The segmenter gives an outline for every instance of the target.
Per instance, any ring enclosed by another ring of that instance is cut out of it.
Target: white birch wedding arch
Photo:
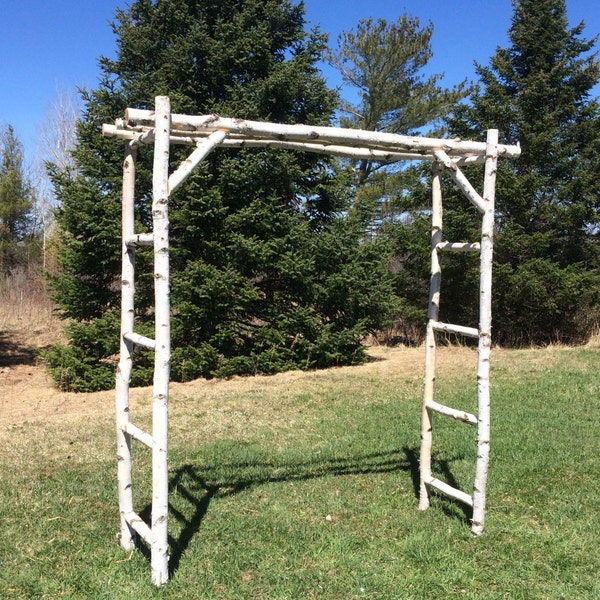
[[[473,508],[472,533],[482,534],[484,526],[490,435],[490,405],[489,376],[491,341],[491,284],[496,166],[499,156],[516,157],[521,153],[518,146],[498,145],[498,130],[488,130],[486,142],[435,139],[350,129],[255,122],[212,115],[194,116],[171,114],[169,98],[161,95],[155,99],[155,111],[127,108],[124,118],[103,126],[103,135],[125,140],[122,204],[122,294],[120,359],[116,379],[117,460],[120,519],[120,544],[126,550],[132,549],[138,537],[150,545],[152,580],[156,586],[168,581],[168,411],[170,364],[169,225],[168,215],[169,195],[182,185],[193,169],[217,147],[241,147],[282,148],[379,161],[424,160],[433,162],[432,197],[431,274],[426,343],[420,455],[420,510],[429,507],[429,492],[433,488]],[[476,415],[442,405],[434,399],[436,336],[440,332],[453,333],[478,339],[477,395],[478,410]],[[431,471],[432,413],[448,416],[477,427],[477,453],[473,493],[467,494],[434,477]],[[440,322],[438,318],[441,283],[440,252],[480,252],[480,314],[478,328]],[[441,180],[442,172],[448,173],[467,199],[475,206],[482,218],[481,239],[477,242],[452,242],[443,240]],[[135,345],[152,349],[154,353],[153,408],[152,433],[145,432],[132,423],[129,408],[129,390]],[[155,310],[155,334],[153,340],[134,331],[135,249],[138,245],[154,248]],[[134,198],[137,148],[146,144],[154,144],[152,216],[153,230],[147,233],[134,233]],[[152,450],[152,500],[151,523],[146,523],[133,509],[131,440],[140,442]],[[472,163],[484,164],[483,193],[479,194],[459,168]],[[195,147],[187,159],[169,175],[170,144],[186,144]]]

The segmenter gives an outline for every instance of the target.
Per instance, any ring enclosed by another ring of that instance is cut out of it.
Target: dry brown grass
[[[379,381],[398,381],[399,395],[404,390],[420,386],[423,366],[423,348],[389,347],[374,345],[369,350],[371,359],[366,365],[311,372],[292,371],[268,377],[237,377],[229,380],[195,381],[183,384],[172,384],[172,417],[180,420],[183,430],[186,426],[185,415],[191,413],[199,416],[215,437],[227,432],[238,435],[253,421],[268,422],[272,428],[289,426],[289,412],[282,423],[283,408],[290,409],[300,389],[306,398],[332,396],[341,382],[351,381],[354,389],[366,393]],[[70,423],[113,413],[114,392],[110,391],[97,393],[69,393],[58,390],[37,358],[37,351],[53,343],[65,341],[63,330],[64,323],[55,316],[54,307],[44,291],[43,282],[38,273],[19,270],[0,280],[0,384],[4,392],[0,400],[0,428],[4,430],[19,427],[24,423]],[[138,388],[131,392],[132,407],[140,426],[149,421],[152,394],[150,388]],[[449,373],[461,373],[474,359],[474,351],[464,348],[456,348],[443,352]]]
[[[20,345],[33,348],[39,348],[64,340],[62,332],[63,323],[55,314],[55,306],[49,297],[46,283],[38,268],[16,268],[8,274],[0,277],[0,332],[3,336],[2,343],[11,342],[15,345]]]
[[[399,396],[406,390],[421,386],[424,349],[403,347],[389,348],[379,346],[369,349],[371,360],[364,365],[309,372],[291,371],[271,376],[237,377],[227,380],[196,380],[191,382],[171,384],[172,411],[174,416],[191,412],[213,422],[215,433],[222,428],[246,427],[249,419],[256,418],[266,421],[277,428],[279,416],[298,397],[299,389],[309,401],[311,397],[334,395],[341,382],[352,382],[354,391],[367,393],[379,381],[397,381]],[[62,392],[56,389],[42,365],[30,364],[0,368],[0,382],[5,391],[0,402],[0,427],[10,427],[24,422],[79,420],[95,415],[113,414],[114,392],[82,393]],[[467,371],[474,377],[475,352],[466,348],[442,349],[441,368],[451,376],[459,376]],[[131,391],[132,408],[141,419],[149,416],[152,395],[151,388],[136,388]]]

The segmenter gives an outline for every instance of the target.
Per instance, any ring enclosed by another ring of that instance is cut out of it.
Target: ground
[[[104,412],[112,408],[110,392],[95,394],[78,394],[61,392],[53,384],[52,380],[37,357],[38,350],[60,338],[60,326],[53,321],[35,327],[27,326],[21,323],[4,324],[0,329],[0,384],[2,391],[0,398],[0,427],[13,426],[26,421],[35,421],[56,418],[63,418],[70,414],[84,415]]]
[[[25,422],[35,422],[72,419],[88,416],[114,414],[114,391],[91,393],[77,393],[63,392],[57,389],[37,356],[39,349],[60,339],[60,323],[53,322],[36,326],[17,324],[0,324],[0,385],[3,392],[0,396],[0,428],[9,428],[18,426]],[[372,360],[362,367],[347,367],[351,369],[367,369],[375,376],[388,376],[393,371],[401,370],[411,378],[421,378],[424,355],[422,348],[398,348],[372,347],[369,351]],[[172,383],[171,391],[179,397],[188,397],[207,393],[207,387],[212,395],[226,395],[241,387],[253,387],[260,384],[262,377],[252,378],[238,378],[225,382],[200,380],[183,384]],[[301,375],[297,372],[288,372],[268,379],[271,386],[287,386]],[[151,390],[141,388],[132,390],[132,400],[151,397]],[[397,354],[403,354],[399,360],[390,360]]]

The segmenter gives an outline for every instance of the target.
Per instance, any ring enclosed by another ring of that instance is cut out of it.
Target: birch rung
[[[154,350],[156,346],[156,342],[152,339],[133,332],[127,332],[123,334],[123,338],[136,344]]]
[[[154,444],[153,436],[130,423],[128,423],[122,427],[122,431],[131,437],[142,443],[148,447],[148,448],[152,448]]]
[[[478,338],[479,336],[479,330],[475,328],[440,322],[435,320],[432,324],[432,328],[436,331],[463,335],[467,337]]]
[[[447,251],[470,252],[480,252],[480,242],[468,243],[463,243],[441,242],[436,245],[436,250],[441,251]]]
[[[477,425],[478,421],[477,417],[472,414],[445,406],[432,400],[428,400],[426,403],[426,407],[437,413],[474,425]]]
[[[434,488],[442,493],[471,507],[473,506],[473,497],[462,491],[461,491],[438,479],[432,477],[426,480],[426,484]]]
[[[128,524],[148,545],[152,545],[152,534],[151,529],[146,523],[136,512],[131,512],[124,515],[125,520]]]
[[[154,237],[152,233],[146,233],[144,234],[137,234],[127,237],[125,240],[126,245],[131,247],[144,246],[152,246],[154,242]]]

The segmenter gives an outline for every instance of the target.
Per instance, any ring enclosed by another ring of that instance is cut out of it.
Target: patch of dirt
[[[42,365],[14,364],[0,368],[0,384],[2,391],[0,402],[0,427],[9,427],[21,424],[26,421],[36,421],[57,418],[80,417],[86,415],[100,414],[112,410],[113,394],[106,392],[91,394],[79,394],[62,392],[57,389]]]
[[[65,393],[58,390],[38,358],[39,351],[51,344],[62,340],[61,325],[49,318],[34,325],[22,321],[16,324],[4,322],[0,329],[0,413],[0,428],[12,427],[27,422],[56,418],[63,419],[73,416],[80,417],[87,414],[97,414],[111,410],[114,393],[106,392],[95,394],[83,394]]]
[[[114,391],[91,393],[71,393],[58,390],[43,366],[36,358],[39,349],[49,344],[47,332],[41,330],[28,332],[13,327],[9,329],[5,327],[0,333],[0,384],[2,391],[0,398],[0,429],[13,428],[27,422],[59,421],[76,420],[86,417],[113,415],[114,409]],[[422,378],[424,355],[424,348],[389,348],[375,345],[369,351],[372,360],[360,367],[342,367],[334,370],[311,372],[292,371],[269,377],[254,377],[234,378],[227,381],[213,380],[209,382],[201,380],[180,384],[174,382],[171,386],[172,397],[181,399],[226,397],[243,389],[245,394],[251,395],[266,386],[289,390],[324,377],[329,378],[333,386],[338,378],[346,378],[352,373],[367,371],[372,378],[408,378],[413,381]],[[449,352],[444,352],[445,358],[461,370],[466,363],[472,362],[474,351],[463,348],[456,348]],[[152,392],[149,388],[131,389],[131,402],[140,405],[150,405]]]

